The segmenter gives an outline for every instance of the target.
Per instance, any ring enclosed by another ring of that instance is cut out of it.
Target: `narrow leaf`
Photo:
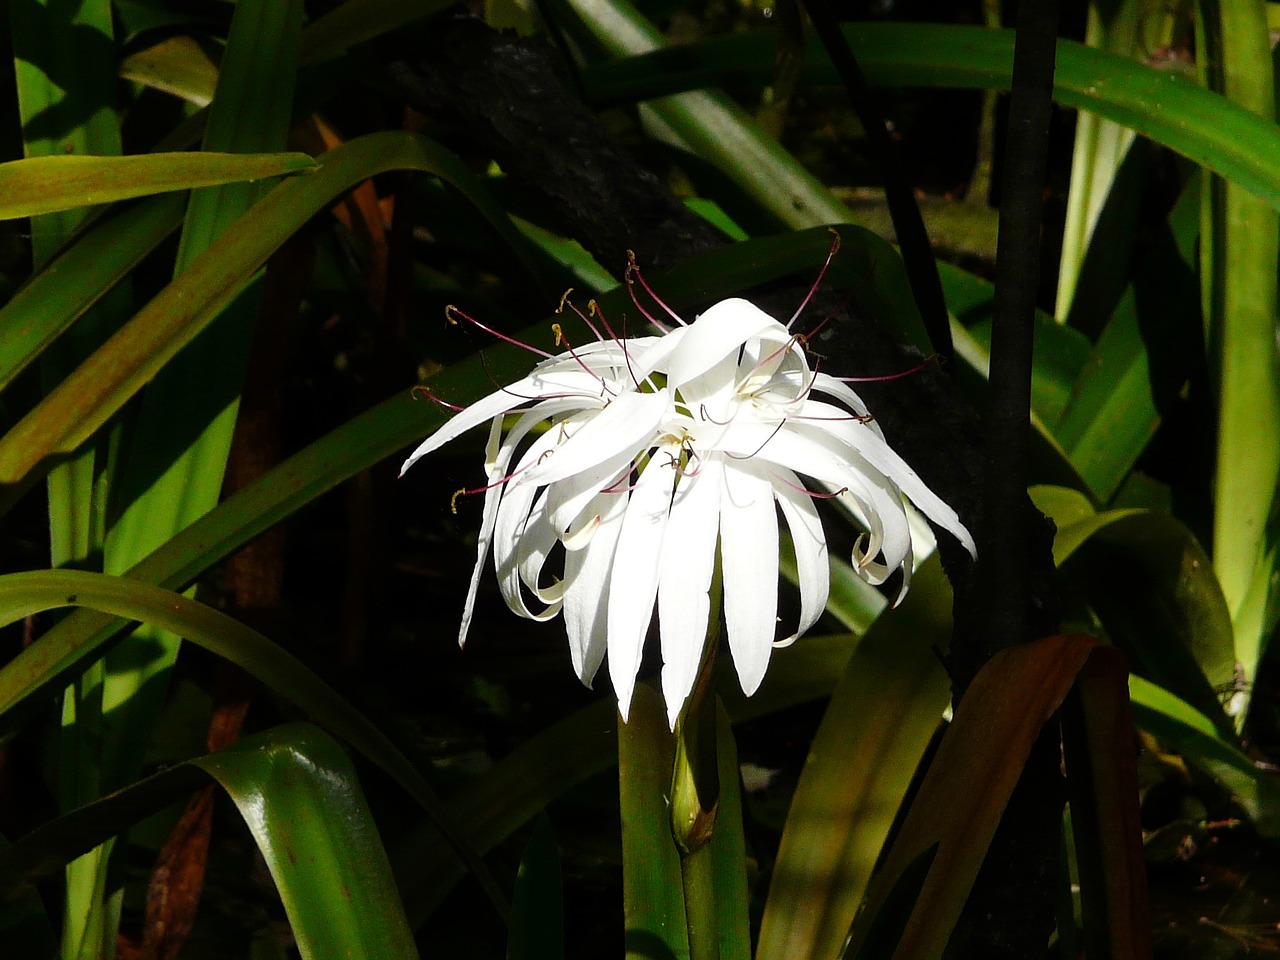
[[[140,156],[116,157],[65,156],[22,159],[0,164],[0,219],[11,219],[95,205],[169,191],[184,190],[195,187],[256,180],[272,176],[314,170],[316,161],[302,153],[247,155],[196,153],[160,153]]]

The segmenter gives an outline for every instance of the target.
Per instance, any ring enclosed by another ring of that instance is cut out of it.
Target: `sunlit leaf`
[[[316,161],[304,154],[292,153],[249,155],[201,153],[178,153],[120,157],[63,156],[23,159],[0,164],[0,220],[37,215],[195,187],[255,180],[278,175],[314,170]]]

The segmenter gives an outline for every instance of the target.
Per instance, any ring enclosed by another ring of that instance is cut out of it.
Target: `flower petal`
[[[710,614],[710,588],[715,565],[723,468],[720,460],[714,458],[703,461],[697,473],[681,474],[671,505],[669,530],[664,542],[658,596],[658,606],[663,665],[661,680],[670,726],[673,731],[677,717],[696,680],[706,638]]]
[[[541,485],[554,483],[625,455],[629,457],[649,443],[668,412],[670,397],[666,390],[653,393],[629,392],[615,398],[554,447],[552,453],[531,469],[520,481]]]
[[[579,369],[557,372],[553,377],[538,371],[475,402],[451,418],[422,442],[404,462],[400,471],[400,477],[419,459],[469,430],[495,417],[500,416],[526,403],[538,400],[551,393],[557,401],[565,399],[564,394],[581,395],[580,405],[594,405],[600,403],[592,394],[599,394],[600,379]]]
[[[572,664],[576,675],[589,689],[606,651],[610,579],[623,519],[629,500],[629,492],[596,494],[583,514],[593,522],[599,518],[588,542],[579,549],[567,550],[565,562],[565,588],[563,608]]]
[[[491,486],[485,493],[480,530],[477,539],[477,559],[470,578],[460,625],[458,642],[460,647],[465,645],[474,611],[479,582],[491,544],[502,491],[500,487]],[[494,417],[486,445],[487,480],[492,485],[503,475],[501,470],[505,470],[500,445],[502,417]]]
[[[685,328],[685,335],[666,367],[669,388],[676,389],[709,370],[727,356],[737,357],[738,349],[749,341],[770,331],[784,342],[790,337],[784,326],[756,306],[741,298],[731,298],[719,302],[700,315],[691,326]]]
[[[801,610],[796,632],[774,646],[786,646],[808,631],[822,615],[829,595],[830,577],[828,549],[821,521],[812,499],[800,486],[799,478],[790,471],[784,471],[773,485],[773,490],[788,526],[794,546],[801,599]]]
[[[763,678],[771,654],[777,619],[778,532],[772,484],[748,462],[724,461],[725,482],[720,505],[720,531],[723,572],[725,616],[730,648],[743,692],[749,696],[755,692]]]
[[[626,719],[658,588],[660,563],[675,476],[667,458],[655,455],[640,476],[627,507],[615,553],[613,569],[611,573],[607,631],[610,675],[617,695],[621,716]]]

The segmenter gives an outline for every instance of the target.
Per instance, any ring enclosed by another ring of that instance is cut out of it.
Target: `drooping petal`
[[[621,716],[626,719],[658,588],[660,562],[675,476],[667,459],[656,455],[641,474],[631,495],[622,524],[611,573],[607,630],[610,674],[617,695]]]
[[[459,647],[465,646],[470,624],[473,617],[479,582],[491,544],[501,496],[501,487],[492,486],[485,492],[481,525],[477,541],[477,559],[469,581],[459,632]],[[486,445],[487,481],[493,485],[503,474],[499,471],[505,469],[502,459],[500,442],[502,423],[502,417],[494,417]]]
[[[581,370],[565,371],[552,375],[534,373],[475,402],[451,418],[422,442],[404,462],[400,471],[400,477],[422,457],[461,435],[469,430],[525,404],[551,394],[556,395],[572,394],[582,396],[585,402],[592,403],[591,395],[599,389],[599,379]]]
[[[559,538],[550,521],[547,507],[548,492],[544,490],[531,511],[519,544],[517,554],[519,581],[539,600],[545,604],[558,606],[563,597],[564,589],[563,581],[558,579],[553,584],[543,585],[542,572]]]
[[[721,553],[723,569],[725,618],[730,648],[743,692],[748,696],[755,692],[764,676],[772,650],[777,618],[778,532],[772,485],[750,462],[724,460],[725,481],[720,504]]]
[[[799,419],[795,421],[797,431],[812,430],[821,431],[855,451],[872,466],[892,481],[916,506],[926,516],[955,536],[972,555],[976,556],[976,547],[970,533],[960,521],[955,511],[931,490],[905,461],[891,448],[878,431],[867,429],[871,425],[853,421],[832,420],[823,422]],[[839,417],[843,411],[836,407],[815,401],[804,404],[804,416]]]
[[[801,603],[799,622],[795,633],[774,645],[787,646],[808,631],[819,619],[825,608],[830,589],[829,558],[825,535],[817,510],[811,497],[803,490],[798,477],[790,471],[782,471],[773,487],[777,500],[790,531],[796,557]]]
[[[529,619],[547,619],[558,610],[558,605],[537,613],[530,610],[525,601],[521,587],[519,571],[522,538],[526,535],[540,490],[536,485],[519,483],[514,480],[506,484],[498,512],[493,542],[494,566],[502,594],[508,606],[514,613]],[[553,431],[549,431],[536,439],[522,455],[517,471],[534,463],[557,441]],[[544,538],[551,526],[547,523],[539,530]],[[540,499],[545,509],[545,494]],[[542,520],[546,522],[545,511]]]
[[[565,551],[565,588],[563,608],[572,664],[576,675],[589,689],[606,651],[610,578],[619,537],[630,494],[626,490],[616,493],[600,493],[593,498],[583,515],[596,523],[589,540],[579,548]]]
[[[686,472],[679,479],[671,507],[668,532],[664,542],[658,596],[658,606],[663,664],[661,679],[670,727],[674,730],[677,717],[696,680],[711,614],[709,593],[715,566],[719,520],[719,506],[723,470],[719,459],[712,458],[701,463],[696,474]]]

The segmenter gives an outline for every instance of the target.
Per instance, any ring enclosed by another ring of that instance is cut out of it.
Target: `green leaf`
[[[261,738],[195,761],[226,789],[250,828],[278,887],[300,952],[305,959],[358,957],[370,960],[412,960],[418,956],[373,819],[349,759],[337,744],[314,727],[298,724],[279,728],[272,739]]]
[[[789,810],[761,926],[757,960],[838,956],[905,793],[929,742],[937,730],[949,697],[949,680],[937,658],[935,647],[945,644],[950,632],[951,593],[935,554],[922,567],[901,607],[882,616],[854,650],[816,735]]]
[[[210,185],[257,180],[283,174],[305,172],[315,169],[316,161],[302,153],[242,155],[207,153],[159,153],[140,156],[117,157],[63,156],[36,157],[0,164],[0,220],[57,212],[165,192]]]
[[[1255,680],[1267,637],[1265,596],[1273,590],[1274,558],[1268,528],[1280,473],[1280,370],[1275,351],[1276,320],[1279,301],[1276,264],[1280,254],[1280,222],[1271,197],[1259,193],[1237,176],[1210,166],[1226,180],[1206,176],[1201,237],[1201,292],[1211,381],[1218,401],[1217,457],[1213,488],[1213,560],[1236,631],[1236,650],[1247,685]],[[1206,50],[1198,64],[1204,80],[1236,109],[1277,132],[1273,69],[1264,4],[1255,0],[1219,0],[1200,5],[1201,24],[1196,36]],[[1245,712],[1237,718],[1242,728]]]
[[[1077,117],[1058,281],[1056,316],[1074,324],[1078,316],[1095,309],[1100,301],[1091,287],[1101,278],[1104,289],[1123,274],[1134,239],[1145,150],[1133,150],[1134,131],[1082,110]],[[1089,2],[1084,42],[1089,46],[1134,59],[1170,44],[1175,23],[1173,12],[1149,11],[1140,0]]]
[[[562,960],[564,953],[564,911],[560,856],[555,833],[544,812],[535,821],[533,832],[525,848],[517,875],[508,941],[507,960]]]
[[[1054,97],[1060,105],[1086,110],[1127,127],[1228,178],[1275,207],[1280,207],[1280,131],[1270,122],[1210,92],[1173,70],[1161,70],[1068,40],[1058,40]],[[616,58],[644,53],[650,56],[589,67],[583,74],[584,86],[599,100],[662,98],[654,109],[666,116],[672,101],[693,105],[681,91],[724,84],[769,84],[774,42],[770,32],[747,32],[652,54],[660,35],[642,32],[633,24],[634,11],[619,0],[597,3],[573,0],[574,8]],[[885,86],[1009,90],[1011,83],[1014,31],[934,24],[858,23],[845,25],[846,36],[870,83]],[[796,215],[809,208],[810,198],[793,178],[777,179],[773,169],[762,169],[755,179],[762,188],[757,198],[766,203],[769,186],[780,193],[772,202],[780,216],[786,203],[799,202]],[[839,81],[819,45],[811,40],[806,52],[804,82],[828,86]]]
[[[1102,501],[1110,500],[1142,453],[1162,420],[1162,411],[1175,402],[1203,345],[1198,333],[1193,262],[1199,226],[1199,190],[1194,179],[1179,199],[1163,230],[1148,238],[1134,276],[1073,385],[1069,401],[1053,432],[1090,488]]]
[[[418,957],[373,819],[349,759],[332,739],[311,725],[295,722],[246,739],[222,751],[182,763],[59,818],[0,853],[0,887],[46,876],[76,855],[94,847],[195,788],[206,775],[217,781],[233,800],[250,829],[277,886],[301,955],[307,959],[359,957],[369,960],[407,960]]]
[[[525,242],[461,161],[431,141],[409,134],[389,132],[358,138],[325,155],[313,175],[285,181],[255,205],[176,278],[0,441],[0,485],[30,484],[44,470],[75,450],[221,312],[260,268],[267,258],[300,226],[342,192],[377,173],[397,169],[415,169],[439,175],[461,190],[520,255]]]
[[[130,620],[143,622],[184,638],[237,665],[309,713],[391,775],[436,822],[503,911],[504,900],[478,858],[457,837],[447,821],[434,791],[414,766],[380,730],[298,660],[260,634],[219,611],[181,595],[135,580],[82,571],[50,570],[0,576],[0,626],[43,611],[68,606],[84,606]],[[30,645],[0,669],[0,717],[35,697],[58,688],[79,668],[96,658],[110,634],[97,636],[86,644],[73,635],[49,633]]]
[[[1116,510],[1096,514],[1074,493],[1056,488],[1034,487],[1031,491],[1034,502],[1059,525],[1053,552],[1064,574],[1083,591],[1114,642],[1134,659],[1135,669],[1225,723],[1217,691],[1234,689],[1235,663],[1232,627],[1223,596],[1208,557],[1191,532],[1172,516],[1143,510]],[[1125,571],[1118,580],[1116,570]]]
[[[0,391],[6,386],[61,334],[120,281],[178,226],[185,199],[179,194],[170,194],[110,212],[79,234],[16,292],[0,311]]]

